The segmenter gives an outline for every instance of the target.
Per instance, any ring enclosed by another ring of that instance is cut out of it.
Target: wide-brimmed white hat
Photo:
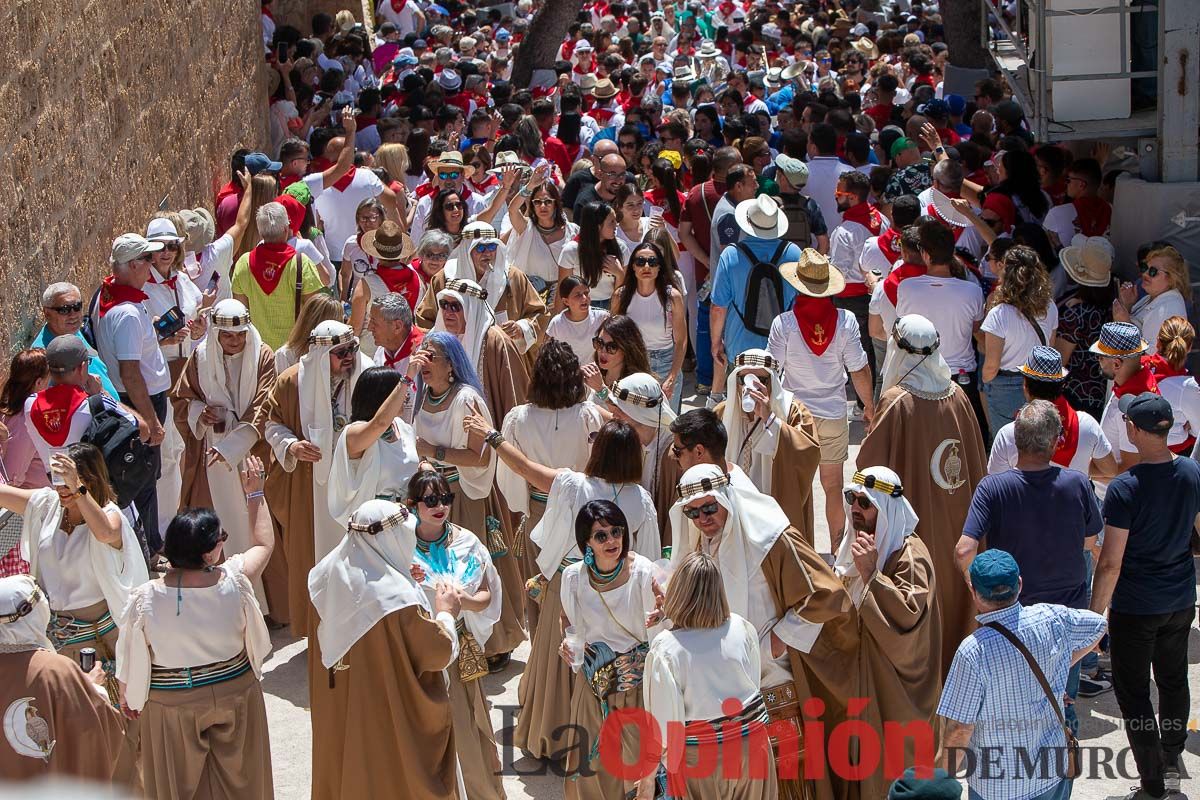
[[[953,207],[951,198],[934,188],[931,190],[932,204],[938,217],[950,225],[959,228],[965,228],[971,226],[971,221],[963,214]]]
[[[758,197],[743,201],[735,208],[735,219],[741,230],[750,236],[767,239],[782,238],[787,232],[789,225],[787,218],[779,204],[769,195],[759,195]]]
[[[151,242],[169,242],[178,243],[184,241],[184,237],[178,235],[175,225],[168,219],[162,217],[153,219],[148,223],[145,238]]]
[[[1059,254],[1063,268],[1074,282],[1083,286],[1100,287],[1108,286],[1112,280],[1112,267],[1115,255],[1111,243],[1104,237],[1088,237],[1077,235],[1069,246],[1063,248]]]

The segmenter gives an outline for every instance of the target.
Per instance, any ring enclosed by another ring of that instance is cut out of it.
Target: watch
[[[435,449],[434,458],[438,461],[445,461],[446,453],[446,448],[443,446],[437,446]]]
[[[75,492],[75,494],[82,497],[88,494],[87,487],[81,483],[79,487]]]
[[[946,153],[946,149],[944,145],[940,145],[933,149],[935,153],[940,155]]]
[[[491,430],[485,437],[485,442],[494,449],[498,448],[502,444],[506,441],[505,438],[501,432],[497,430]]]

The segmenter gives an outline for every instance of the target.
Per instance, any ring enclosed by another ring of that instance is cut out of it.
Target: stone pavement
[[[307,800],[310,789],[311,733],[307,699],[305,642],[277,634],[273,635],[274,650],[264,668],[263,682],[271,737],[276,797],[291,800]],[[1120,725],[1120,717],[1112,691],[1098,697],[1079,700],[1080,736],[1084,748],[1097,748],[1087,752],[1087,778],[1077,781],[1072,795],[1077,800],[1116,800],[1125,796],[1136,781],[1132,758],[1125,750],[1127,743]],[[508,774],[504,782],[509,800],[546,800],[563,797],[562,779],[511,748],[505,749],[504,727],[513,725],[513,719],[505,720],[499,706],[509,707],[512,715],[517,704],[517,685],[528,651],[527,643],[514,652],[512,663],[503,673],[484,678],[486,695],[493,706],[493,721],[502,750],[501,758]],[[1200,631],[1193,625],[1189,651],[1189,676],[1192,689],[1193,718],[1184,761],[1187,772],[1193,778],[1183,780],[1184,794],[1200,800]],[[829,551],[829,536],[823,513],[823,495],[819,482],[815,483],[818,550]],[[861,437],[861,425],[852,427],[852,448],[845,475],[848,481]]]

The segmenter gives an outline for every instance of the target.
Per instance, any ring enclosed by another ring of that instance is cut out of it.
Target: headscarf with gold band
[[[770,494],[773,462],[780,439],[777,426],[786,422],[794,394],[784,389],[781,379],[783,365],[762,349],[749,349],[735,358],[727,380],[726,403],[722,420],[727,432],[727,448],[725,456],[727,460],[740,466],[760,491]],[[771,413],[776,419],[770,430],[762,431],[762,435],[768,437],[769,453],[759,450],[763,457],[756,460],[751,457],[748,469],[743,457],[747,451],[755,447],[750,438],[763,428],[762,421],[754,417],[748,418],[741,408],[740,401],[742,395],[741,382],[747,371],[764,368],[768,374],[767,394],[770,398]]]

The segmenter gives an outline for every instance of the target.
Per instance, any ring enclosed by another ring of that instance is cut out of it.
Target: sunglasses
[[[463,309],[462,304],[456,301],[448,300],[443,300],[438,303],[440,310],[449,311],[455,313],[461,313]]]
[[[633,149],[637,147],[636,141],[623,141],[618,144],[621,149]]]
[[[714,501],[698,507],[692,508],[685,507],[683,510],[684,515],[689,519],[695,520],[702,514],[706,516],[712,516],[716,514],[719,508],[719,503]]]
[[[610,541],[619,541],[624,538],[625,528],[621,526],[613,526],[610,531],[600,530],[593,533],[591,539],[601,546]]]
[[[443,252],[427,252],[425,255],[425,260],[429,261],[446,260],[449,256],[449,251]]]
[[[457,170],[452,172],[438,172],[438,178],[442,180],[456,180],[463,174]]]
[[[60,315],[67,315],[81,312],[83,307],[83,302],[72,303],[48,308]]]
[[[1139,272],[1147,277],[1154,278],[1159,275],[1161,271],[1156,266],[1148,266],[1142,263],[1139,267]]]
[[[473,248],[475,251],[487,253],[495,252],[498,248],[498,243],[493,242],[478,245]]]
[[[642,256],[637,256],[632,259],[632,262],[635,267],[651,267],[656,268],[660,266],[659,258],[652,256],[648,257]]]
[[[463,202],[454,201],[446,203],[445,202],[444,209],[450,211],[461,210],[464,206]]]
[[[672,454],[675,458],[679,458],[683,452],[689,449],[689,446],[684,445],[671,444],[670,449]]]
[[[618,353],[621,348],[615,341],[610,340],[606,341],[597,336],[592,338],[592,343],[595,350],[600,351],[602,350],[610,355]]]
[[[871,507],[871,502],[867,496],[851,490],[845,490],[843,494],[846,504],[852,508],[856,505],[861,509],[866,510]]]
[[[438,494],[434,493],[423,496],[418,500],[428,508],[432,509],[441,506],[451,506],[456,496],[454,492],[448,492],[444,494]]]
[[[540,198],[532,201],[532,204],[537,207],[548,207],[552,206],[556,203],[553,199],[545,198]]]
[[[181,247],[180,243],[174,242],[163,242],[163,249],[170,252],[176,252],[180,251]]]
[[[354,353],[358,346],[354,344],[348,344],[341,347],[331,350],[329,354],[338,359],[345,359],[350,357]]]

